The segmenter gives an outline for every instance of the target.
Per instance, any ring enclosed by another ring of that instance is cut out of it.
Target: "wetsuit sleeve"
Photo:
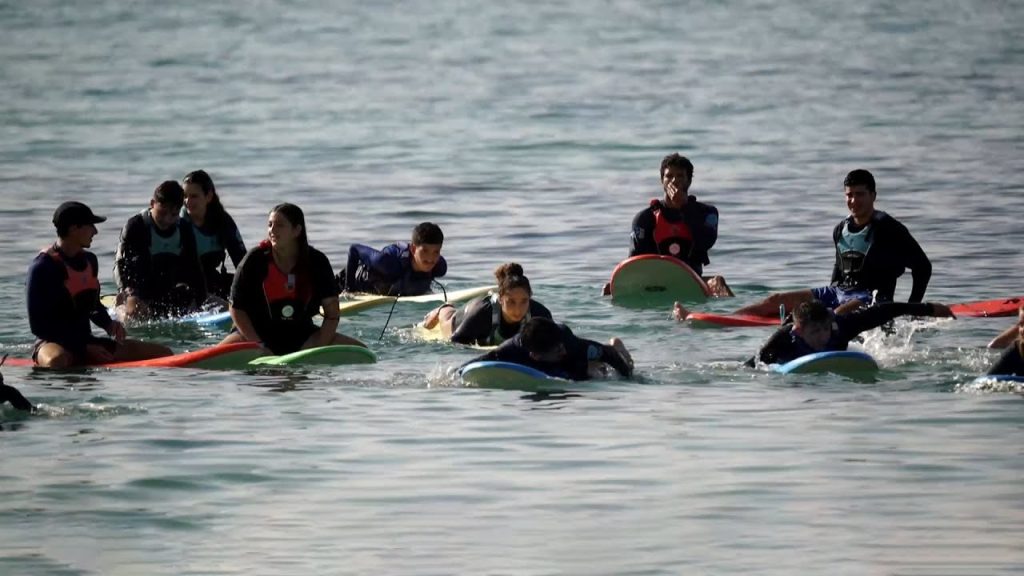
[[[563,340],[567,353],[562,367],[573,380],[584,380],[589,379],[589,362],[596,361],[607,363],[620,374],[625,377],[631,376],[632,371],[621,356],[612,346],[603,344],[592,340],[580,338],[574,335],[568,327],[561,325],[563,330]]]
[[[488,342],[492,329],[492,317],[493,313],[489,297],[475,300],[467,305],[462,319],[451,335],[451,342],[468,345],[479,344]]]
[[[0,383],[0,405],[7,401],[15,408],[22,411],[31,411],[33,408],[32,404],[15,388]]]
[[[62,296],[64,278],[62,271],[47,257],[37,257],[29,268],[26,286],[26,295],[28,318],[31,332],[39,339],[54,342],[64,342],[66,338],[66,331],[62,329],[63,323],[58,310],[54,303],[59,302]],[[84,350],[84,341],[80,346]]]
[[[896,222],[899,245],[903,246],[902,253],[904,266],[911,269],[912,275],[912,288],[908,301],[914,303],[921,302],[924,297],[932,271],[932,266],[928,257],[918,243],[903,224]]]
[[[532,317],[540,317],[544,318],[553,319],[552,315],[548,308],[539,302],[535,300],[531,299],[530,304],[530,313]]]
[[[246,254],[246,249],[240,232],[235,222],[231,216],[225,212],[223,216],[224,217],[221,241],[225,248],[236,270]]]
[[[1015,341],[1005,349],[995,364],[991,367],[987,373],[989,375],[1011,375],[1024,376],[1024,357],[1021,356],[1019,341]]]
[[[861,333],[879,327],[897,317],[908,315],[919,316],[934,316],[934,310],[930,303],[912,303],[890,302],[869,307],[847,314],[836,316],[836,323],[839,329],[840,336],[848,342]]]
[[[313,301],[318,309],[321,302],[325,299],[337,296],[337,283],[335,279],[333,270],[329,260],[323,253],[317,250],[310,249],[310,259],[312,286],[314,293],[314,297]]]
[[[147,282],[147,278],[150,267],[149,240],[147,228],[141,216],[132,216],[125,225],[121,232],[115,265],[117,274],[118,290],[139,296],[144,299],[149,297]]]
[[[527,365],[531,364],[528,352],[522,347],[519,337],[517,336],[504,342],[496,348],[471,360],[462,366],[460,370],[470,363],[482,361],[501,361]]]
[[[403,267],[401,256],[403,249],[402,245],[392,244],[380,251],[376,251],[369,259],[364,261],[370,270],[391,282],[395,281],[402,277],[405,271]]]
[[[648,208],[639,212],[634,218],[632,223],[631,238],[631,245],[629,253],[629,257],[645,254],[658,254],[658,249],[654,239],[653,229],[654,227],[654,219],[652,211]]]
[[[703,253],[704,264],[708,264],[707,254],[717,241],[718,233],[719,214],[717,208],[711,205],[702,204],[703,210],[703,216],[702,220],[699,224],[700,234],[697,234],[695,240],[697,249]]]
[[[834,259],[834,265],[830,281],[830,284],[837,285],[842,279],[842,265],[838,246],[840,241],[841,231],[845,220],[839,223],[833,230],[833,239],[835,256]]]
[[[94,305],[94,309],[90,315],[90,320],[97,326],[106,331],[109,329],[113,321],[106,307],[101,303],[99,294],[97,294]],[[94,276],[98,279],[98,260],[95,254],[87,253],[87,257],[91,263]]]
[[[240,310],[252,313],[257,307],[266,305],[262,289],[262,285],[266,271],[266,263],[264,254],[260,249],[256,248],[249,251],[241,261],[235,273],[231,288],[230,297],[231,306]]]
[[[760,349],[756,359],[765,364],[775,364],[784,362],[793,358],[795,354],[792,350],[792,338],[791,331],[792,325],[788,325],[777,330]],[[754,367],[756,364],[754,358],[750,358],[745,364],[750,367]]]
[[[207,296],[206,280],[199,257],[193,227],[182,220],[179,220],[179,226],[182,242],[182,253],[181,257],[182,263],[183,281],[189,285],[196,300],[197,304],[203,302]]]

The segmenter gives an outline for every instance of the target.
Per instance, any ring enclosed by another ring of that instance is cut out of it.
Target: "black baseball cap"
[[[53,223],[58,229],[74,225],[83,225],[100,223],[106,221],[105,217],[96,216],[89,207],[80,202],[74,201],[69,201],[61,204],[54,213],[53,219]]]

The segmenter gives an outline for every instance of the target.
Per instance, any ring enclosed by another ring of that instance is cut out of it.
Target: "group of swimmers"
[[[379,249],[352,243],[345,266],[335,275],[326,255],[309,245],[303,210],[290,203],[279,204],[269,212],[266,238],[248,252],[235,223],[221,203],[211,176],[201,170],[157,186],[147,208],[129,219],[122,230],[114,264],[117,319],[112,319],[100,300],[97,257],[88,251],[99,224],[106,220],[78,201],[65,202],[53,213],[58,240],[35,257],[28,271],[27,300],[30,328],[37,339],[31,355],[38,366],[54,368],[154,358],[172,354],[168,347],[126,338],[125,321],[191,313],[214,306],[228,306],[235,327],[222,343],[259,342],[274,355],[330,344],[366,345],[339,332],[339,292],[410,296],[430,293],[432,284],[447,273],[441,228],[429,221],[415,226],[410,240]],[[853,170],[842,183],[849,215],[834,227],[835,264],[829,286],[775,294],[736,313],[771,317],[781,309],[792,315],[749,362],[785,362],[819,350],[843,350],[856,335],[903,315],[954,317],[947,305],[922,302],[931,273],[931,262],[902,222],[875,208],[875,178],[867,170]],[[496,359],[530,365],[553,375],[583,380],[597,362],[629,376],[634,368],[628,351],[618,338],[604,344],[576,337],[568,327],[554,322],[550,311],[536,300],[521,265],[509,263],[497,268],[498,290],[458,308],[447,303],[425,315],[424,328],[439,328],[446,338],[455,343],[499,346],[478,359]],[[694,165],[685,157],[673,154],[664,157],[659,171],[664,195],[653,200],[633,218],[629,256],[656,254],[675,257],[701,275],[718,236],[718,209],[689,195]],[[989,344],[1008,348],[991,373],[1024,374],[1024,307],[1018,323]],[[907,304],[892,302],[898,278],[909,268],[914,282]],[[705,277],[713,297],[734,295],[723,276]],[[683,321],[689,311],[676,302],[672,313]],[[103,329],[109,337],[94,337],[89,322]],[[228,257],[236,268],[232,275],[225,267]],[[323,316],[319,327],[312,319]]]

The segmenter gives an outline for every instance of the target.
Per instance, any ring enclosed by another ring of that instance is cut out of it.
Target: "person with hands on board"
[[[436,278],[443,277],[447,271],[447,262],[441,254],[444,236],[440,226],[430,222],[425,222],[414,227],[410,243],[401,242],[389,245],[380,250],[361,244],[350,244],[346,266],[337,276],[338,292],[367,293],[388,296],[417,296],[430,293],[432,284]]]
[[[340,316],[336,281],[329,261],[323,253],[309,245],[304,215],[301,209],[293,204],[283,203],[274,207],[269,214],[267,239],[248,252],[237,269],[231,291],[230,312],[236,329],[220,343],[258,342],[277,356],[305,349],[335,344],[365,346],[362,342],[337,332]],[[312,320],[323,308],[323,324],[318,328]]]
[[[76,366],[148,359],[171,355],[172,351],[165,346],[128,339],[123,325],[110,317],[106,307],[101,304],[97,257],[88,250],[97,231],[96,225],[107,219],[96,215],[82,202],[70,201],[60,204],[52,218],[58,237],[55,243],[38,254],[28,269],[26,292],[30,329],[37,339],[31,356],[39,367],[63,369]],[[90,322],[104,330],[110,338],[99,338],[92,335]]]

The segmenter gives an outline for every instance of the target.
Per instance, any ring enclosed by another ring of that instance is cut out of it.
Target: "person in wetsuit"
[[[632,222],[631,242],[629,257],[651,254],[674,257],[687,265],[698,275],[702,274],[704,266],[710,263],[708,252],[716,243],[718,236],[719,213],[715,206],[700,202],[689,193],[695,167],[689,159],[674,152],[661,161],[660,176],[664,194],[661,198],[651,199],[648,207],[637,213]],[[734,295],[722,276],[704,277],[712,296],[726,297]],[[608,293],[611,287],[605,284],[604,293]]]
[[[1005,348],[999,358],[986,374],[993,375],[1007,375],[1024,376],[1024,305],[1018,310],[1018,320],[1016,325],[1006,330],[989,344],[989,348]]]
[[[123,320],[181,315],[197,311],[207,298],[206,284],[196,250],[196,242],[191,225],[183,225],[179,216],[185,194],[180,184],[171,180],[161,183],[155,190],[149,207],[128,220],[121,232],[120,241],[115,258],[115,277],[118,287],[117,301],[119,314]]]
[[[913,303],[922,302],[933,268],[926,254],[904,225],[886,213],[875,209],[876,187],[873,175],[866,170],[859,169],[849,172],[844,181],[844,193],[850,214],[836,225],[833,231],[835,259],[830,285],[807,290],[776,293],[757,303],[739,309],[734,313],[768,317],[777,315],[782,305],[788,313],[804,301],[817,300],[832,308],[854,301],[867,306],[875,302],[889,302],[893,300],[898,278],[909,268],[913,279],[909,302]],[[676,302],[673,314],[682,321],[689,312]]]
[[[183,180],[184,206],[180,215],[183,225],[190,225],[195,239],[197,252],[204,276],[207,289],[210,294],[223,299],[228,297],[233,279],[233,274],[227,272],[225,264],[225,254],[229,256],[236,270],[246,252],[244,242],[235,222],[222,205],[213,181],[209,174],[202,170],[197,170],[186,175]]]
[[[778,329],[761,348],[757,356],[749,359],[746,364],[753,367],[757,361],[768,364],[782,364],[803,356],[817,352],[846,350],[851,340],[861,333],[879,327],[897,317],[906,315],[956,318],[948,306],[937,303],[884,303],[846,313],[834,313],[822,301],[812,300],[799,304],[793,313],[793,322]]]
[[[97,231],[96,225],[107,218],[94,215],[89,206],[71,200],[60,205],[52,216],[58,238],[56,242],[38,254],[27,269],[26,298],[30,329],[37,339],[33,348],[32,358],[38,366],[61,369],[80,365],[147,359],[171,355],[172,351],[165,346],[126,339],[125,326],[110,317],[106,308],[101,304],[97,257],[88,250]],[[101,338],[92,336],[90,322],[104,330],[111,337]]]
[[[0,373],[0,405],[6,402],[11,404],[15,409],[23,411],[30,412],[34,410],[34,406],[15,388],[4,384],[4,378],[2,373]],[[6,355],[0,362],[0,366],[6,359]]]
[[[576,380],[587,380],[603,364],[610,366],[627,379],[633,372],[633,361],[622,341],[614,337],[608,345],[576,337],[565,324],[557,324],[548,318],[536,317],[526,323],[520,332],[496,348],[470,361],[501,361],[514,363],[534,368],[554,377]]]
[[[298,206],[285,203],[274,207],[268,217],[268,238],[246,254],[236,272],[232,286],[230,311],[236,329],[220,343],[259,342],[277,356],[304,349],[334,344],[365,346],[362,342],[337,332],[340,316],[336,281],[327,257],[308,243],[304,214]],[[313,322],[313,318],[323,309],[323,322],[319,328]]]
[[[483,346],[496,346],[518,333],[524,324],[534,317],[552,318],[550,311],[543,304],[532,299],[532,288],[520,265],[516,263],[506,263],[498,267],[494,273],[498,286],[497,293],[484,296],[473,300],[458,310],[451,304],[445,304],[431,312],[424,319],[423,326],[429,330],[440,321],[442,333],[454,343]]]
[[[345,269],[339,272],[337,279],[338,292],[358,292],[394,296],[416,296],[430,293],[432,281],[447,274],[446,260],[440,255],[444,238],[441,228],[434,223],[424,222],[414,228],[410,244],[402,242],[389,245],[380,250],[361,244],[350,245]]]

